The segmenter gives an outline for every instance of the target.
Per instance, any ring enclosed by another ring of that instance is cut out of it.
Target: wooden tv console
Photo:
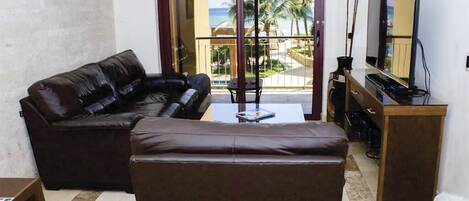
[[[364,111],[381,131],[382,143],[377,197],[377,201],[431,201],[435,198],[438,179],[441,143],[443,134],[444,122],[448,106],[429,96],[422,97],[402,98],[393,97],[379,89],[373,83],[366,79],[366,75],[377,72],[373,69],[359,69],[346,72],[346,104],[345,108],[346,114],[356,111]],[[351,126],[346,123],[345,128],[348,134]]]

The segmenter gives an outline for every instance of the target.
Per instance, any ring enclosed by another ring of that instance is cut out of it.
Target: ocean
[[[210,24],[211,28],[212,28],[216,27],[222,23],[226,22],[233,23],[232,19],[229,15],[229,8],[210,8],[209,11],[209,16]],[[278,20],[279,26],[284,36],[291,36],[291,20],[281,19]],[[300,32],[304,34],[305,33],[304,29],[304,25],[303,21],[299,21],[300,27]],[[253,26],[253,23],[247,23],[246,26]],[[294,27],[294,34],[296,34],[296,24]],[[313,22],[308,22],[309,26],[311,26]]]

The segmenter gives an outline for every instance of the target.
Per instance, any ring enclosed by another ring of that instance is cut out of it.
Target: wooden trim
[[[237,67],[237,75],[238,87],[237,94],[236,99],[237,97],[237,102],[241,102],[242,103],[246,102],[246,89],[245,91],[246,83],[245,73],[246,67],[246,62],[245,41],[245,36],[244,13],[244,0],[236,0],[237,8],[237,21],[236,25],[237,29],[236,31],[237,35],[237,62],[238,66]]]
[[[170,37],[171,39],[170,10],[169,1],[165,0],[157,0],[158,21],[159,25],[159,35],[160,47],[161,65],[161,69],[163,74],[169,74],[174,73],[173,65],[172,63],[171,42]]]
[[[442,146],[444,134],[445,124],[445,118],[443,117],[442,116],[441,120],[440,137],[438,147],[438,152],[436,168],[435,177],[434,195],[435,196],[437,196],[439,183],[440,167],[441,164]]]
[[[386,163],[387,149],[387,145],[389,133],[389,125],[390,117],[385,115],[384,119],[384,123],[382,133],[382,143],[381,154],[381,158],[379,166],[379,173],[378,186],[377,199],[378,201],[382,201],[384,192],[384,181]]]
[[[38,178],[34,178],[36,179],[31,180],[28,184],[22,187],[20,191],[17,192],[14,196],[15,198],[19,198],[26,199],[29,197],[31,197],[30,192],[28,192],[27,191],[36,183],[38,182]],[[29,195],[24,195],[26,194],[25,192],[27,192],[27,193]]]
[[[324,23],[325,11],[324,0],[317,0],[313,3],[315,3],[315,15],[314,19],[315,35],[316,39],[320,39],[315,42],[314,52],[313,73],[313,87],[312,118],[314,120],[321,120],[323,96],[323,81],[325,76],[323,72],[324,62],[324,45],[325,39],[324,41],[325,35],[324,28],[325,24]]]
[[[0,196],[7,197],[14,197],[14,201],[45,201],[41,183],[39,178],[0,178],[0,187],[6,187],[6,189],[2,188],[0,190]]]
[[[447,112],[447,106],[384,106],[384,115],[389,116],[446,116]]]

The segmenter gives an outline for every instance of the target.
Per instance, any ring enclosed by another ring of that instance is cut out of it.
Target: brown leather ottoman
[[[333,124],[312,123],[271,125],[265,124],[229,124],[184,120],[157,118],[146,118],[139,122],[132,132],[131,143],[133,155],[131,159],[131,174],[133,186],[138,201],[169,200],[273,200],[341,201],[344,182],[344,166],[348,148],[348,140],[343,130]]]

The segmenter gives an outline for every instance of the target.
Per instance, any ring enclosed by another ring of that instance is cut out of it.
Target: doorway
[[[302,104],[306,119],[319,120],[322,112],[323,50],[323,33],[324,5],[323,0],[294,0],[290,1],[270,0],[244,0],[244,6],[238,7],[239,0],[178,0],[172,1],[158,0],[162,60],[164,73],[179,72],[186,72],[190,74],[205,73],[211,77],[213,92],[212,96],[214,102],[231,102],[227,87],[234,79],[245,80],[260,80],[262,84],[262,94],[259,103],[293,103]],[[256,95],[248,93],[241,89],[240,93],[246,97],[241,102],[255,100]],[[242,23],[239,23],[238,8],[243,10]],[[238,34],[238,30],[244,30],[244,35]]]

